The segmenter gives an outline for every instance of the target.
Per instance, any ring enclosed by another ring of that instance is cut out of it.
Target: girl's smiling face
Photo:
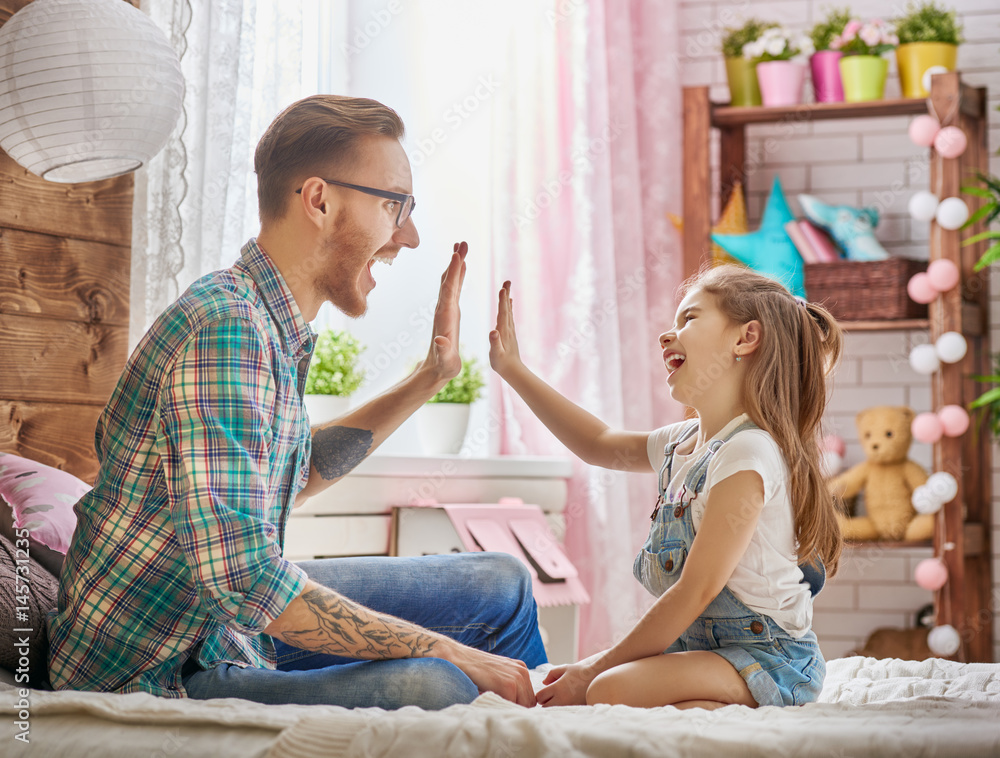
[[[674,327],[660,335],[659,340],[667,373],[667,382],[672,398],[694,408],[706,391],[712,389],[720,379],[729,373],[736,360],[735,349],[740,336],[740,326],[735,324],[720,310],[715,295],[695,289],[689,292],[678,306]]]

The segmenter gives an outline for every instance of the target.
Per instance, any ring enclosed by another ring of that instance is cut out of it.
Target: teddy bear
[[[911,425],[915,415],[909,407],[878,406],[861,411],[856,418],[859,440],[867,459],[828,481],[829,491],[838,499],[853,498],[864,491],[866,516],[839,517],[844,538],[848,540],[925,540],[932,537],[934,528],[933,515],[915,513],[911,500],[914,489],[927,481],[928,475],[921,466],[906,457],[912,440]]]

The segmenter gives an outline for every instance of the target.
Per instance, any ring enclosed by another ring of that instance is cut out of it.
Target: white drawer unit
[[[391,554],[392,507],[424,503],[500,503],[514,498],[540,507],[553,534],[560,540],[564,538],[567,481],[572,474],[572,461],[563,458],[529,457],[464,458],[459,456],[422,457],[373,454],[339,482],[292,511],[285,534],[285,556],[292,560],[350,556]],[[568,604],[540,608],[540,619],[550,660],[562,664],[576,660],[578,605]],[[427,545],[410,545],[409,554],[448,552],[463,549],[447,516],[442,517],[440,534],[427,533]]]
[[[568,478],[573,474],[571,460],[552,457],[525,457],[465,458],[458,456],[423,457],[387,455],[372,455],[341,480],[292,511],[285,538],[285,556],[290,559],[389,554],[392,507],[431,501],[442,503],[496,503],[505,498],[518,498],[524,502],[538,505],[546,515],[549,526],[559,540],[564,536],[563,512],[566,506]]]

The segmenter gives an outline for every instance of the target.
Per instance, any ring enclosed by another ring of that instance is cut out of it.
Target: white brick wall
[[[774,174],[780,175],[794,213],[800,212],[796,194],[811,193],[833,203],[878,205],[882,218],[877,234],[890,253],[926,259],[928,225],[912,221],[906,209],[910,196],[928,184],[927,153],[911,145],[906,135],[908,117],[888,118],[754,126],[748,129],[748,156],[762,156],[759,168],[748,178],[747,199],[752,228],[757,224]],[[844,571],[819,598],[816,607],[816,629],[828,658],[862,644],[869,631],[879,626],[909,626],[916,611],[931,598],[911,581],[915,563],[930,555],[930,549],[883,550],[855,548],[846,553]],[[848,440],[847,466],[862,460],[853,420],[860,409],[879,404],[906,404],[918,411],[931,410],[929,379],[911,371],[907,359],[911,346],[928,340],[927,333],[911,332],[848,335],[845,359],[836,376],[827,426]],[[685,86],[710,85],[713,100],[729,99],[720,49],[721,29],[735,18],[754,16],[806,30],[825,16],[830,3],[820,0],[744,0],[736,4],[719,0],[683,0],[680,17],[682,29],[682,81]],[[946,5],[957,8],[968,41],[959,48],[958,65],[968,83],[989,88],[991,172],[1000,175],[1000,111],[1000,4],[995,0],[951,0]],[[993,444],[993,582],[1000,588],[1000,445]],[[1000,351],[1000,267],[994,267],[992,282],[993,303],[991,317],[993,350]],[[869,0],[862,12],[891,19],[906,5],[900,0]],[[910,456],[927,469],[932,465],[930,446],[914,444]],[[894,57],[891,61],[885,97],[898,97],[900,92]],[[1000,602],[994,603],[994,660],[1000,660]],[[806,81],[806,99],[812,100],[811,85]]]

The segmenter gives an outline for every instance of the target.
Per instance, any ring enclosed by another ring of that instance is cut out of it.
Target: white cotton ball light
[[[951,331],[942,334],[935,343],[934,350],[937,357],[943,363],[953,364],[962,360],[967,353],[968,345],[963,335],[957,332]]]
[[[955,477],[951,474],[947,472],[936,472],[930,476],[923,487],[929,489],[934,498],[943,504],[951,502],[958,495],[958,483]]]
[[[911,503],[918,514],[930,515],[937,512],[942,508],[943,503],[935,494],[932,488],[925,484],[915,488],[911,496]]]
[[[936,626],[929,632],[927,642],[929,648],[936,656],[945,657],[953,655],[959,650],[961,643],[960,636],[957,631],[953,626],[946,624],[947,625]]]
[[[948,73],[949,69],[941,65],[934,65],[925,70],[921,78],[921,83],[924,90],[928,93],[930,92],[932,83],[932,76],[936,74]]]
[[[820,466],[821,472],[824,478],[830,478],[836,475],[840,471],[843,466],[843,457],[835,451],[829,450],[821,451],[820,460]]]
[[[943,228],[947,230],[957,230],[968,220],[970,213],[967,205],[961,198],[955,197],[950,197],[941,201],[937,208],[935,216],[937,223]]]
[[[918,373],[927,375],[932,374],[940,368],[940,361],[934,345],[926,344],[915,346],[911,351],[909,358],[910,366]]]
[[[940,201],[936,195],[926,190],[922,190],[915,193],[910,199],[908,207],[909,212],[912,218],[919,221],[928,222],[935,218]]]

